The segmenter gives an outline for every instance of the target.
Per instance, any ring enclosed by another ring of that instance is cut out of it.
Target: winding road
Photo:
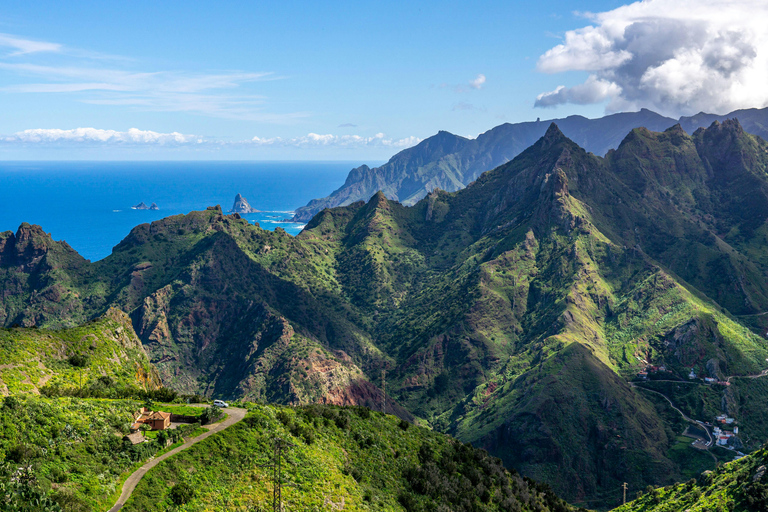
[[[662,396],[670,405],[677,412],[688,422],[698,425],[706,432],[708,439],[707,448],[707,452],[714,460],[716,464],[718,461],[717,457],[709,451],[710,447],[714,446],[714,440],[711,435],[707,426],[702,422],[698,420],[695,420],[689,417],[673,404],[673,403],[667,396],[662,393],[630,383],[630,386],[639,389]]]
[[[116,503],[108,512],[115,512],[120,510],[130,497],[139,482],[147,472],[161,462],[169,458],[212,435],[221,431],[237,423],[243,419],[247,412],[245,409],[237,408],[226,408],[227,417],[221,422],[211,425],[209,431],[185,442],[180,446],[164,454],[149,461],[132,473],[124,482],[121,494]]]

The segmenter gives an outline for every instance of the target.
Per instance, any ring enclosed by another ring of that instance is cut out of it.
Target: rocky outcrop
[[[248,214],[246,213],[256,213],[260,212],[260,210],[253,208],[246,199],[242,195],[238,193],[235,198],[233,206],[228,213]]]

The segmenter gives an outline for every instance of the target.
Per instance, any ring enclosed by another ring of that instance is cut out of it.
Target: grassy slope
[[[105,510],[116,498],[120,477],[137,462],[151,456],[159,447],[149,444],[134,448],[124,444],[121,437],[128,432],[128,427],[139,404],[129,400],[102,400],[65,398],[53,399],[37,397],[33,395],[19,395],[4,398],[0,411],[0,458],[1,464],[0,483],[7,483],[20,468],[29,467],[35,479],[34,487],[48,494],[66,510],[77,511]]]
[[[311,406],[294,409],[270,406],[253,406],[245,420],[225,431],[200,443],[154,469],[139,484],[124,510],[176,510],[169,493],[176,484],[185,483],[195,490],[196,497],[184,506],[184,510],[266,510],[271,508],[272,486],[269,468],[261,467],[272,458],[272,438],[280,437],[294,444],[283,463],[285,481],[293,484],[282,492],[289,510],[320,511],[343,505],[344,510],[541,510],[570,510],[543,488],[504,470],[499,461],[483,452],[457,442],[447,436],[403,423],[395,417],[370,412],[366,409]]]
[[[101,378],[109,380],[111,386],[153,389],[160,385],[159,379],[134,331],[129,318],[122,312],[113,309],[101,318],[81,326],[68,329],[56,330],[25,328],[0,329],[0,394],[15,394],[25,392],[38,392],[43,385],[66,387],[86,387]],[[84,360],[77,365],[71,362],[80,357]]]
[[[630,503],[616,509],[615,512],[661,512],[686,510],[692,512],[742,512],[764,510],[768,507],[768,477],[765,470],[768,459],[768,449],[762,448],[745,458],[719,466],[716,471],[707,471],[696,479],[692,479],[685,483],[651,490]]]

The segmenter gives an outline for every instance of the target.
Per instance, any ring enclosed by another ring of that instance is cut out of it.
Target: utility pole
[[[626,495],[628,483],[624,482],[622,487],[623,489],[623,504],[626,504]]]
[[[295,444],[278,437],[273,438],[273,446],[274,454],[272,460],[266,464],[261,465],[258,467],[273,468],[273,512],[283,512],[282,501],[282,487],[291,484],[283,484],[282,477],[282,465],[283,451],[289,448],[295,447]]]

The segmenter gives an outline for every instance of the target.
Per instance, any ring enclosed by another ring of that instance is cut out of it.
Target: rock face
[[[151,206],[147,206],[144,202],[140,202],[140,203],[131,207],[131,209],[140,210],[157,210],[159,209],[156,204],[157,203],[152,203]]]
[[[233,206],[229,213],[256,213],[260,212],[260,210],[253,208],[249,203],[242,195],[238,193],[235,198]]]

